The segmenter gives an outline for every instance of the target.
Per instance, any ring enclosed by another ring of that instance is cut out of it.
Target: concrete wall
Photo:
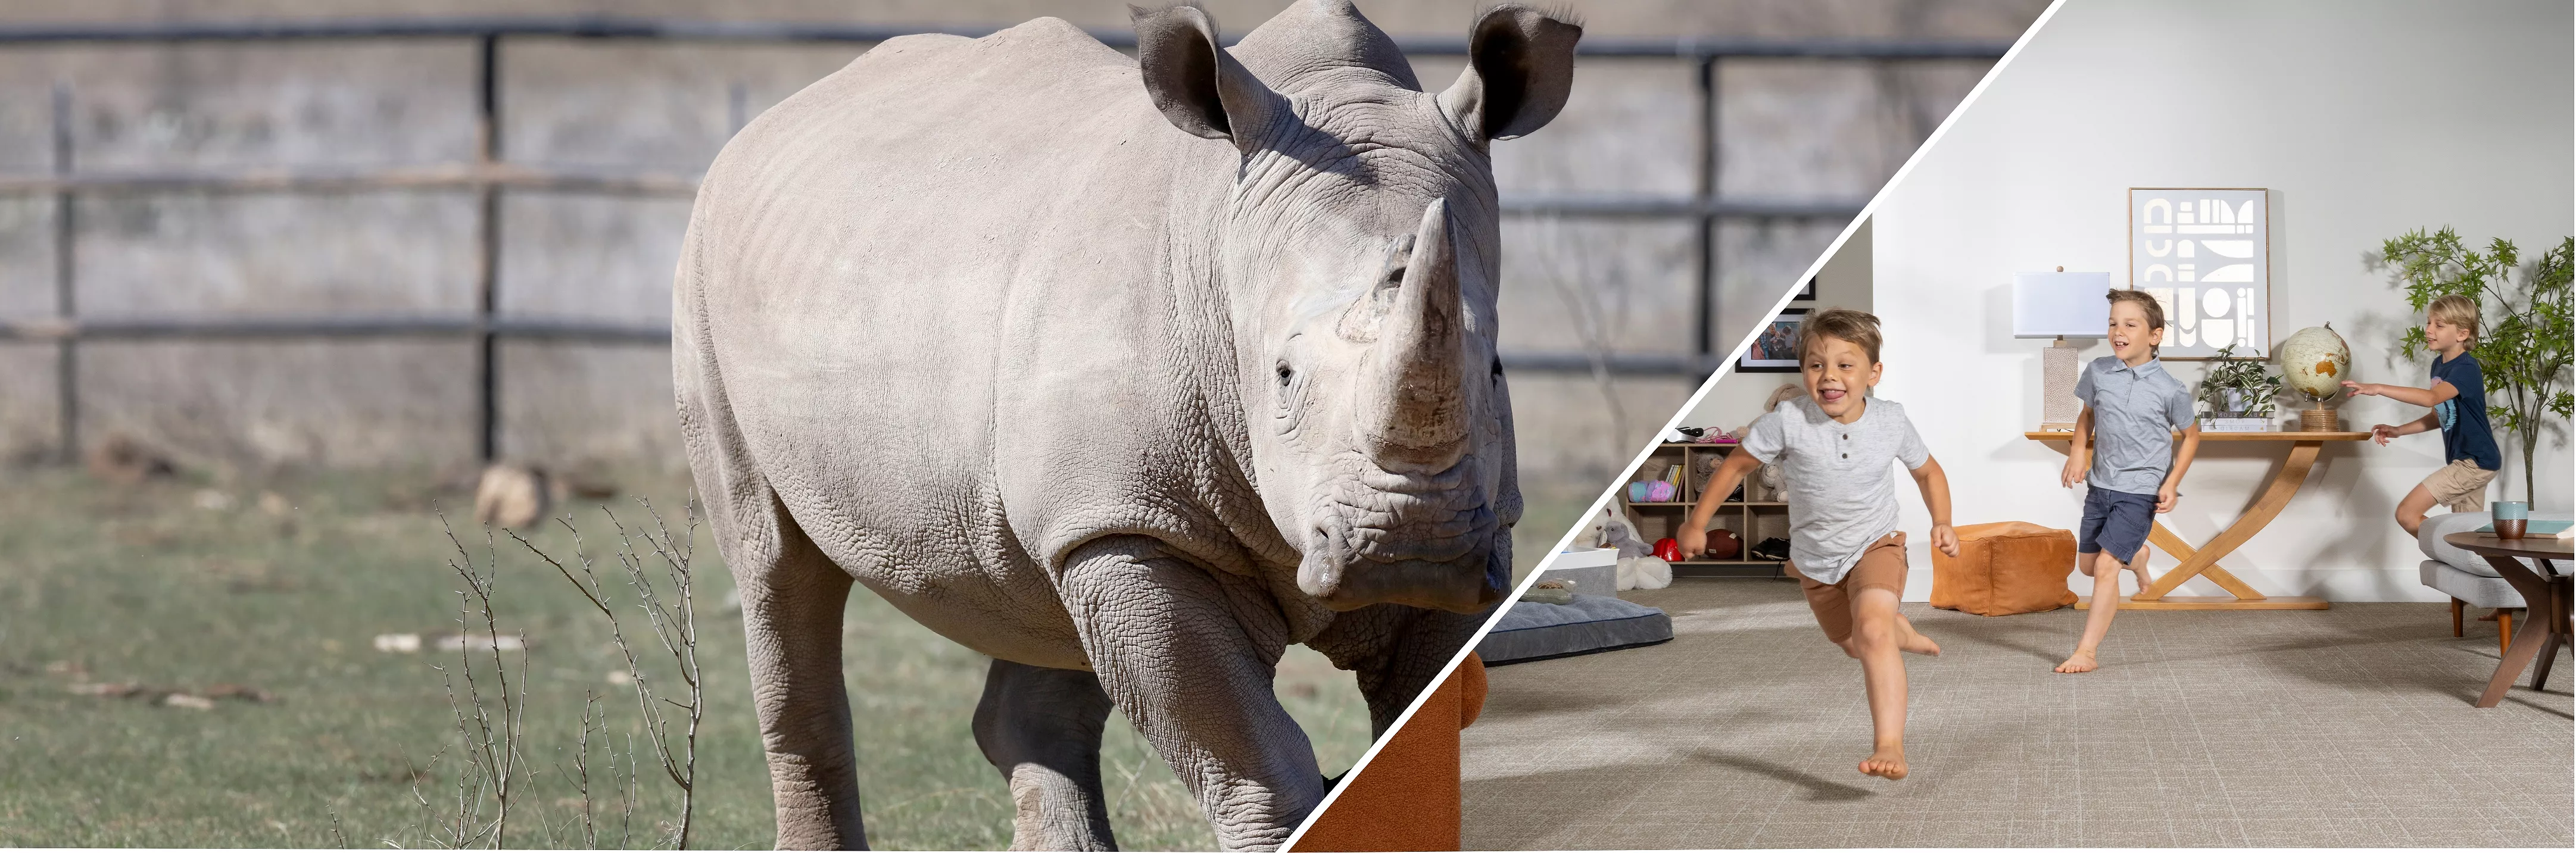
[[[2396,335],[2419,321],[2372,258],[2382,240],[2419,227],[2454,226],[2474,241],[2504,236],[2535,252],[2576,231],[2571,194],[2571,9],[2565,2],[2223,2],[2219,0],[2076,0],[2064,7],[1905,178],[1890,188],[1874,216],[1877,305],[1888,326],[1886,397],[1902,401],[1952,478],[1958,523],[2022,520],[2071,529],[2080,514],[2080,494],[2055,485],[2063,455],[2020,436],[2040,420],[2039,342],[2010,338],[2009,281],[2016,270],[2111,270],[2125,282],[2125,189],[2134,186],[2269,187],[2276,337],[2330,321],[2352,345],[2358,379],[2425,386],[2425,362],[2396,355]],[[2265,592],[2358,600],[2439,599],[2416,581],[2417,547],[2390,519],[2395,503],[2443,461],[2439,437],[2424,434],[2381,448],[2359,443],[2329,446],[2303,490],[2274,523],[2221,564]],[[2166,524],[2191,542],[2205,541],[2231,522],[2279,460],[2277,445],[2205,445]],[[2571,465],[2563,424],[2539,460],[2541,508],[2567,509]],[[2421,417],[2425,410],[2368,397],[2343,404],[2348,429]],[[1915,595],[1928,590],[1928,551],[1917,545]],[[2171,362],[2177,376],[2196,385],[2204,364]],[[1910,498],[1904,524],[1919,531],[1929,520]],[[2498,491],[2522,492],[2517,470],[2499,479]],[[2185,594],[2219,594],[2196,581]],[[2108,352],[2092,341],[2086,359]]]
[[[59,82],[74,87],[77,162],[84,168],[419,165],[467,160],[473,151],[470,47],[461,41],[15,48],[0,50],[0,171],[50,170],[48,91]],[[472,305],[473,206],[462,193],[350,193],[328,196],[97,196],[80,202],[81,307],[94,315],[456,312]],[[209,466],[445,462],[473,454],[471,354],[460,342],[92,344],[81,362],[85,434],[130,433]],[[506,156],[530,164],[696,172],[733,128],[732,91],[754,113],[846,62],[862,47],[517,40],[503,47]],[[1719,74],[1724,193],[1734,198],[1855,201],[1868,197],[1981,76],[1988,62],[1865,63],[1759,60],[1726,63]],[[1513,350],[1689,351],[1695,251],[1685,222],[1513,220],[1508,226],[1503,333]],[[513,192],[506,201],[502,309],[521,316],[660,322],[687,201]],[[1497,146],[1496,169],[1505,192],[1691,192],[1695,109],[1689,66],[1670,61],[1586,60],[1567,111],[1544,132]],[[737,3],[481,2],[60,2],[10,3],[0,23],[605,13],[622,15],[965,25],[1007,23],[1049,13],[1092,27],[1124,27],[1123,3],[1010,0]],[[652,348],[524,343],[504,347],[504,451],[525,458],[676,459],[665,354]],[[1574,3],[1593,35],[2008,41],[2045,7],[2045,0],[1597,1]],[[1692,390],[1685,379],[1515,375],[1524,482],[1533,494],[1592,495]],[[51,200],[0,197],[0,316],[47,316],[52,310]],[[1722,228],[1720,278],[1729,289],[1770,289],[1801,271],[1842,222],[1730,223]],[[48,447],[54,423],[51,347],[0,343],[0,456]],[[1362,8],[1392,33],[1457,36],[1481,2],[1364,0]],[[1208,4],[1229,33],[1265,20],[1285,0],[1217,0]],[[1457,62],[1426,57],[1417,69],[1430,86],[1455,79]],[[1752,323],[1722,298],[1719,327]]]

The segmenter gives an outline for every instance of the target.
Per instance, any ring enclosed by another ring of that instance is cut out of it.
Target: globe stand
[[[2339,412],[2335,409],[2327,408],[2322,400],[2317,400],[2311,408],[2300,411],[2300,424],[2302,432],[2340,432]]]

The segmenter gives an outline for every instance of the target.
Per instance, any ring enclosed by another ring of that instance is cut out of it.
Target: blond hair
[[[2468,296],[2460,294],[2449,294],[2434,299],[2427,307],[2428,317],[2465,330],[2473,342],[2478,337],[2480,324],[2480,312],[2476,301]]]
[[[1829,308],[1807,317],[1801,325],[1797,350],[1800,360],[1804,361],[1811,347],[1827,338],[1844,340],[1861,348],[1873,364],[1878,362],[1882,340],[1879,319],[1874,314],[1845,308]]]

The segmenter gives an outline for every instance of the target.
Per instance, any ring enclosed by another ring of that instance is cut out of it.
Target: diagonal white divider
[[[1645,462],[1665,434],[1680,425],[1680,420],[1695,408],[1717,384],[1732,374],[1734,365],[1767,325],[1757,323],[1729,350],[1724,365],[1699,387],[1648,440],[1629,464],[1604,490],[1506,599],[1495,608],[1494,616],[1476,630],[1421,694],[1417,695],[1382,737],[1378,738],[1281,846],[1292,851],[1305,834],[1364,771],[1392,736],[1406,725],[1438,686],[1445,682],[1500,618],[1544,573],[1590,519],[1603,511],[1621,484]],[[1950,113],[1803,273],[1786,283],[1768,316],[1776,316],[1874,213],[1883,199],[1936,146],[1961,115],[1971,108],[1994,80],[2003,73],[2069,0],[2054,0]]]

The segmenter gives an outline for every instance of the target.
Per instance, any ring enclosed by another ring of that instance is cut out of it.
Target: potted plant
[[[2208,405],[2211,418],[2270,418],[2274,412],[2275,401],[2285,386],[2284,378],[2267,371],[2267,361],[2234,357],[2233,342],[2210,356],[2214,365],[2203,377],[2197,397]]]
[[[2456,293],[2475,299],[2482,309],[2481,329],[2469,351],[2480,363],[2494,427],[2518,439],[2526,502],[2534,499],[2534,457],[2543,433],[2553,425],[2563,434],[2576,406],[2576,395],[2571,395],[2571,260],[2576,260],[2576,238],[2567,238],[2525,268],[2513,243],[2503,238],[2493,239],[2484,253],[2469,249],[2451,227],[2428,235],[2420,229],[2383,243],[2382,257],[2395,271],[2412,309],[2419,314],[2436,298]],[[2422,327],[2414,326],[2401,336],[2401,352],[2411,360],[2422,356],[2426,343]],[[2517,268],[2525,270],[2518,288],[2511,281]]]

